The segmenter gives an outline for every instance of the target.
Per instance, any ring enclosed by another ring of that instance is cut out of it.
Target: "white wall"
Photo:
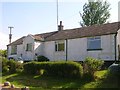
[[[117,59],[119,57],[120,53],[118,49],[118,44],[120,47],[120,29],[118,30],[117,39]]]
[[[79,38],[77,39],[72,39],[68,40],[68,60],[81,61],[87,56],[87,51],[86,53],[87,45],[87,39],[85,38]]]
[[[11,46],[8,46],[8,57],[15,57],[13,58],[21,57],[21,55],[23,51],[23,45],[21,44],[19,45],[17,45],[17,54],[11,55]]]
[[[66,57],[65,52],[65,51],[56,52],[55,49],[55,41],[47,41],[49,42],[45,42],[44,45],[44,56],[45,56],[51,60],[52,61],[56,61],[57,59],[57,61],[61,60],[65,60]]]
[[[35,55],[34,50],[34,38],[30,35],[26,36],[23,40],[23,53],[21,54],[23,54],[22,58],[25,60],[33,60]],[[32,51],[26,51],[26,46],[28,43],[32,43]]]
[[[101,36],[101,46],[102,50],[92,51],[87,51],[87,38],[70,39],[68,41],[68,60],[78,61],[82,61],[83,60],[87,57],[92,57],[101,59],[106,60],[114,60],[114,56],[115,58],[114,53],[115,55],[114,50],[115,52],[114,47],[114,35],[103,35],[105,36]],[[55,52],[55,41],[47,41],[49,42],[45,42],[44,45],[44,56],[48,57],[49,59],[54,61],[57,60],[66,60],[66,51],[62,52]]]
[[[68,60],[79,61],[81,61],[84,60],[87,56],[101,59],[106,60],[115,60],[114,55],[115,55],[114,50],[115,52],[114,45],[114,35],[103,35],[105,36],[101,36],[101,46],[102,50],[94,51],[87,51],[87,38],[83,38],[71,39],[68,40]],[[55,41],[39,42],[34,41],[34,38],[30,35],[28,35],[23,41],[23,45],[18,45],[17,48],[17,56],[20,56],[22,53],[22,58],[25,60],[32,60],[36,58],[35,55],[36,52],[39,55],[43,55],[50,59],[51,61],[62,60],[66,60],[66,46],[65,46],[65,51],[60,52],[56,52],[55,49]],[[32,43],[33,48],[32,51],[26,51],[26,46],[28,43]],[[9,56],[11,52],[11,46],[9,46]],[[116,41],[120,43],[120,38]],[[119,33],[117,37],[120,37],[120,31]],[[66,41],[64,39],[65,44],[66,45]]]
[[[21,57],[21,55],[23,51],[23,45],[21,44],[22,45],[17,45],[17,56],[20,57]]]
[[[36,59],[37,59],[37,56],[42,55],[43,55],[44,51],[43,53],[44,46],[44,42],[36,41],[34,43],[34,53],[36,53],[38,55],[33,57]]]
[[[120,46],[120,29],[118,30],[117,39],[117,44],[119,44]]]
[[[114,60],[115,58],[114,59],[115,55],[114,50],[115,52],[114,47],[114,35],[103,35],[105,36],[101,36],[101,46],[102,50],[94,51],[88,51],[88,56],[89,56],[101,59],[106,61],[109,60]]]

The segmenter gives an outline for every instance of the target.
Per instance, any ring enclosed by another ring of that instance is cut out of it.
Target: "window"
[[[11,55],[16,54],[17,54],[17,45],[13,45],[15,46],[11,46]]]
[[[101,48],[101,37],[97,36],[98,37],[91,37],[87,39],[87,47],[88,49],[86,50],[100,50]]]
[[[28,43],[26,47],[26,51],[32,51],[32,43]]]
[[[55,51],[64,51],[65,45],[64,46],[64,41],[58,41],[60,42],[55,42]]]

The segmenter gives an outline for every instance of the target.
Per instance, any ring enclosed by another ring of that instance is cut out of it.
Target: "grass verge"
[[[23,87],[27,86],[31,88],[30,90],[54,90],[52,89],[56,90],[60,89],[63,90],[67,88],[68,89],[75,89],[80,90],[78,89],[92,88],[96,89],[103,88],[118,88],[118,87],[117,83],[118,85],[117,79],[113,81],[114,80],[109,80],[111,79],[107,78],[107,70],[101,70],[103,71],[98,71],[95,73],[96,79],[95,81],[90,81],[86,79],[85,80],[73,79],[72,78],[70,79],[65,78],[53,77],[49,77],[37,75],[35,76],[31,75],[27,75],[27,76],[23,74],[19,74],[17,73],[8,75],[4,75],[2,78],[2,82],[5,83],[3,82],[8,81],[10,82],[16,86],[19,87]]]

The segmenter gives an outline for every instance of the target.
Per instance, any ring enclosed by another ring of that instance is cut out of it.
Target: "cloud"
[[[5,50],[3,49],[7,49],[7,45],[9,44],[9,35],[2,32],[0,32],[0,49]],[[18,39],[19,38],[21,37],[12,37],[12,42]]]

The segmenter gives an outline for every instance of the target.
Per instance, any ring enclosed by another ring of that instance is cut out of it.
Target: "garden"
[[[120,73],[118,73],[119,70],[120,66],[118,66],[119,68],[113,67],[112,67],[109,69],[101,69],[101,68],[104,63],[104,61],[89,57],[85,59],[86,60],[82,63],[75,62],[71,61],[62,61],[56,62],[44,61],[40,62],[36,61],[28,62],[24,63],[20,63],[16,61],[12,60],[7,60],[7,59],[2,57],[0,59],[2,63],[2,71],[0,79],[2,79],[2,83],[8,81],[18,87],[29,87],[30,89],[31,90],[51,90],[56,89],[54,90],[62,89],[60,90],[68,89],[72,90],[73,89],[79,90],[80,89],[92,88],[96,89],[105,88],[119,88],[119,85],[118,85],[120,82],[118,77],[120,76]]]

